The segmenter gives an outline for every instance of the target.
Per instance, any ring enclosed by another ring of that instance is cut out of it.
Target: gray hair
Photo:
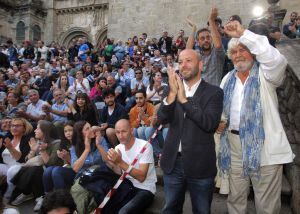
[[[233,38],[229,41],[228,46],[227,54],[229,59],[233,59],[231,57],[231,53],[233,49],[237,48],[238,45],[240,45],[239,39],[237,38]]]
[[[31,89],[28,91],[28,95],[32,93],[34,94],[38,94],[39,96],[39,92],[35,89]]]

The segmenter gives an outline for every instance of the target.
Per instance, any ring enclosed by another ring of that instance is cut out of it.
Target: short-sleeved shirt
[[[81,54],[84,52],[88,50],[89,48],[87,44],[82,44],[79,49],[78,55],[81,59],[82,61],[86,61],[87,56],[86,52],[85,54]]]
[[[63,111],[67,109],[69,107],[64,103],[63,103],[59,105],[56,103],[55,102],[52,106],[52,109],[59,111]],[[53,122],[59,121],[63,122],[67,122],[68,120],[66,115],[66,117],[51,113],[51,114],[53,118]]]
[[[115,147],[115,149],[120,151],[122,155],[122,159],[128,164],[131,164],[132,162],[135,158],[140,152],[144,145],[147,144],[146,149],[137,162],[134,166],[134,168],[139,169],[139,165],[142,164],[149,164],[149,166],[146,178],[142,183],[140,182],[136,179],[129,175],[127,177],[133,184],[136,188],[147,190],[155,194],[156,190],[156,185],[155,185],[157,181],[156,172],[154,166],[153,150],[151,144],[150,144],[143,140],[135,138],[135,141],[133,145],[130,149],[126,151],[125,148],[124,144],[120,144]]]
[[[131,87],[130,85],[131,90],[135,89],[135,87],[138,83],[138,89],[143,89],[141,88],[142,82],[146,88],[149,84],[149,79],[147,77],[143,77],[141,81],[137,81],[137,80],[136,78],[132,79],[131,80]]]
[[[28,105],[26,113],[31,115],[35,117],[40,117],[41,115],[45,115],[45,114],[42,110],[42,106],[48,103],[44,102],[46,101],[40,100],[34,105],[32,103]]]
[[[203,66],[203,70],[201,74],[202,79],[203,79],[207,82],[213,85],[218,86],[220,85],[222,79],[224,63],[225,59],[225,52],[223,47],[219,49],[217,49],[214,47],[212,47],[212,49],[211,54],[207,56],[203,55],[202,56]]]

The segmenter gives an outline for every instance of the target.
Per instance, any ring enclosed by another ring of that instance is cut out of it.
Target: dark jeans
[[[194,214],[209,214],[213,195],[214,185],[214,177],[203,179],[191,178],[187,177],[184,173],[182,159],[180,156],[177,156],[176,162],[173,171],[169,174],[164,174],[163,178],[164,180],[164,190],[166,203],[162,211],[163,214],[171,214],[182,213],[183,206],[185,198],[186,189],[188,189],[190,194],[192,205],[192,209]]]
[[[54,190],[55,189],[64,189],[70,187],[73,183],[76,173],[71,169],[73,168],[69,168],[58,166],[49,166],[51,167],[47,167],[43,174],[43,179],[44,191],[46,192],[50,192]]]
[[[146,208],[150,206],[154,198],[154,194],[151,192],[147,190],[144,190],[136,188],[136,193],[135,195],[126,205],[122,207],[118,213],[119,214],[131,214],[142,213],[144,212]]]

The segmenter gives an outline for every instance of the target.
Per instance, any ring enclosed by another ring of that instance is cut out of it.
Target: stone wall
[[[58,41],[61,44],[68,45],[71,39],[84,35],[87,36],[92,43],[97,44],[100,36],[99,32],[104,29],[106,38],[106,32],[108,21],[108,0],[88,0],[84,1],[76,0],[71,1],[67,0],[61,0],[59,1],[55,1],[54,8],[55,12],[54,17],[54,40]]]
[[[246,27],[253,16],[252,11],[255,5],[260,6],[265,10],[269,7],[267,0],[184,0],[186,1],[178,0],[130,0],[111,0],[109,3],[109,21],[108,36],[117,39],[122,39],[124,40],[135,35],[139,35],[144,32],[148,33],[150,37],[159,37],[162,33],[163,29],[169,31],[169,34],[176,36],[180,28],[183,29],[189,34],[190,30],[185,21],[186,16],[190,15],[195,22],[197,22],[198,27],[205,27],[209,15],[210,9],[213,3],[218,6],[220,15],[223,20],[227,20],[230,15],[236,14],[240,15]],[[280,3],[281,8],[287,9],[288,14],[293,10],[300,11],[300,5],[299,0],[281,0]]]
[[[281,87],[277,89],[278,95],[279,105],[279,109],[281,117],[287,136],[292,148],[293,152],[296,156],[293,163],[285,165],[285,173],[290,184],[291,184],[292,190],[291,207],[294,213],[300,214],[300,80],[300,69],[299,65],[300,55],[299,57],[300,49],[300,39],[298,40],[285,40],[281,42],[278,46],[278,48],[282,54],[284,54],[288,60],[289,64],[287,68],[285,80]]]

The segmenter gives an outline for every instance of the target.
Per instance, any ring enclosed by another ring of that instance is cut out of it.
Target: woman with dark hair
[[[75,123],[73,133],[72,142],[73,146],[72,146],[70,151],[71,157],[71,165],[73,169],[76,173],[76,178],[79,178],[82,173],[90,168],[97,168],[99,167],[106,171],[107,168],[105,162],[108,161],[106,153],[109,149],[109,145],[105,139],[101,134],[100,127],[91,126],[88,122],[84,121],[80,121]],[[74,197],[74,195],[78,196],[82,191],[80,191],[80,186],[78,183],[77,179],[71,189],[71,193],[77,205],[78,213],[86,213],[85,206],[88,202],[89,199],[84,197]]]
[[[100,77],[96,82],[94,87],[92,88],[89,96],[91,100],[93,100],[97,97],[102,97],[102,91],[107,88],[107,81],[105,77]]]
[[[28,92],[30,88],[28,84],[22,83],[24,84],[19,85],[17,89],[17,93],[19,94],[21,100],[25,102],[29,100]]]
[[[146,90],[147,98],[148,101],[155,105],[161,102],[164,89],[167,87],[167,84],[163,83],[162,80],[162,74],[161,72],[157,72],[153,74],[152,74],[150,78],[150,83]]]
[[[88,122],[92,125],[98,125],[99,121],[99,117],[96,111],[95,105],[91,102],[87,94],[83,93],[77,93],[75,99],[74,104],[69,106],[68,115],[67,114],[68,120],[78,121],[83,120],[84,120]]]
[[[49,193],[55,189],[64,189],[70,187],[71,187],[76,174],[71,167],[71,163],[70,150],[72,144],[73,130],[74,123],[73,121],[69,121],[65,123],[64,128],[64,135],[61,141],[59,150],[57,150],[57,156],[64,161],[64,166],[53,166],[47,167],[43,174],[43,182],[45,194]]]
[[[31,150],[27,156],[27,161],[25,164],[11,181],[13,183],[16,185],[16,190],[22,193],[11,203],[16,206],[26,201],[33,198],[37,198],[37,203],[34,209],[36,211],[40,208],[42,197],[44,193],[42,176],[44,171],[44,167],[55,166],[62,166],[63,162],[57,155],[60,145],[60,140],[54,140],[57,139],[54,126],[51,122],[44,120],[40,120],[35,131],[35,139],[31,138],[29,142],[30,148]]]
[[[67,92],[69,87],[70,87],[69,79],[67,75],[68,74],[61,74],[58,80],[57,85],[58,88],[64,90],[66,92]]]

